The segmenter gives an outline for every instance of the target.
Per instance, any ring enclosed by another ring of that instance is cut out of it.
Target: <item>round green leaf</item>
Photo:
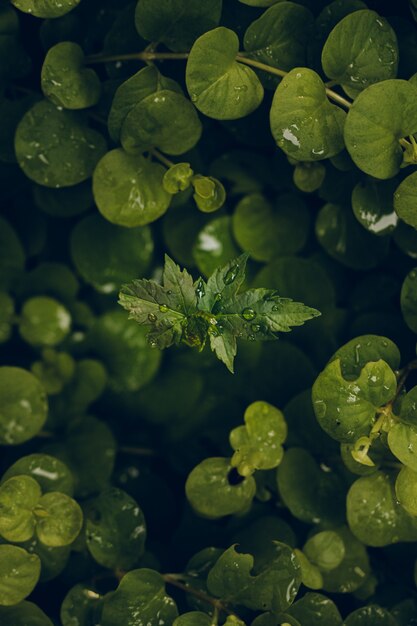
[[[144,516],[136,501],[123,491],[115,488],[107,488],[87,506],[86,515],[86,541],[88,549],[95,560],[101,565],[111,569],[120,568],[124,570],[132,569],[139,560],[143,553],[146,536],[146,528]]]
[[[310,221],[310,216],[302,200],[294,194],[285,194],[279,197],[273,205],[261,194],[252,194],[243,198],[238,204],[233,215],[233,232],[237,242],[244,251],[248,252],[255,261],[270,261],[275,257],[297,253],[304,245],[307,238]]]
[[[275,93],[270,114],[270,121],[272,134],[278,146],[289,156],[301,161],[317,161],[334,156],[344,148],[343,131],[346,114],[337,106],[330,103],[327,97],[324,83],[317,73],[312,70],[303,67],[294,69],[287,74],[280,83]]]
[[[376,235],[385,235],[393,231],[397,225],[398,221],[398,217],[393,205],[393,196],[396,184],[391,181],[376,182],[370,181],[363,183],[358,183],[352,191],[352,206],[354,214],[358,221],[370,232]]]
[[[236,468],[241,476],[249,476],[256,470],[264,470],[276,468],[281,461],[284,453],[282,445],[287,435],[287,426],[282,412],[270,404],[258,400],[247,407],[244,416],[245,425],[233,429],[230,433],[230,443],[235,452],[231,460],[231,465]]]
[[[77,224],[71,234],[71,256],[78,271],[87,283],[91,284],[96,290],[102,293],[113,293],[120,290],[121,285],[145,274],[149,266],[152,257],[154,246],[150,228],[146,226],[133,229],[127,229],[115,226],[103,219],[98,215],[89,215]]]
[[[394,398],[397,387],[397,380],[394,373],[387,363],[382,360],[368,362],[363,368],[359,376],[353,380],[346,380],[342,373],[340,360],[338,359],[328,364],[315,381],[312,392],[313,404],[316,416],[322,428],[332,437],[341,442],[348,443],[357,441],[361,436],[368,436],[376,418],[376,413],[378,409]]]
[[[331,472],[325,472],[315,461],[308,451],[300,448],[291,448],[285,452],[284,457],[277,471],[277,482],[280,495],[285,505],[296,518],[310,524],[327,523],[337,523],[343,514],[343,494],[341,494],[341,485],[337,476]]]
[[[347,267],[357,270],[371,269],[380,263],[388,251],[389,241],[387,237],[378,238],[367,232],[356,221],[351,210],[335,204],[326,204],[321,208],[316,221],[316,234],[320,243],[329,255]]]
[[[306,193],[311,193],[318,190],[321,186],[326,176],[326,168],[321,162],[303,162],[301,163],[297,163],[294,169],[293,178],[294,183],[298,189]]]
[[[322,594],[309,592],[287,609],[287,613],[298,620],[302,625],[315,626],[341,626],[342,622],[341,616],[334,602]]]
[[[24,116],[17,129],[15,139],[15,147],[18,163],[28,177],[32,180],[43,186],[56,188],[73,186],[89,178],[92,174],[97,163],[106,151],[106,141],[98,132],[87,127],[81,114],[76,112],[61,110],[52,103],[45,100],[34,105]]]
[[[45,349],[42,353],[42,360],[36,361],[31,365],[31,370],[43,385],[48,395],[55,395],[60,393],[66,385],[70,382],[74,375],[76,366],[75,361],[70,354],[63,352],[59,353],[52,349]]]
[[[129,624],[135,625],[138,619],[149,626],[163,626],[158,623],[162,620],[166,626],[170,626],[178,615],[177,607],[173,599],[166,594],[164,580],[158,572],[148,569],[138,569],[127,573],[122,579],[116,591],[106,598],[100,623],[104,626],[125,626]]]
[[[280,2],[263,13],[261,17],[251,23],[244,36],[244,47],[249,57],[262,63],[288,71],[295,67],[306,65],[306,58],[307,44],[314,25],[313,15],[308,9],[293,2]],[[265,73],[265,84],[273,88],[277,85],[277,78],[273,78]]]
[[[146,97],[133,107],[127,115],[122,126],[120,139],[123,147],[129,153],[138,154],[155,147],[170,155],[180,155],[192,149],[199,141],[202,131],[202,126],[194,105],[180,93],[169,90],[161,90]]]
[[[83,517],[81,509],[77,502],[65,494],[57,492],[51,492],[43,495],[34,511],[37,518],[36,532],[41,542],[50,547],[57,547],[69,545],[76,539],[82,529]]]
[[[405,466],[410,467],[413,471],[417,472],[417,427],[408,424],[396,423],[390,430],[388,434],[388,444],[391,451]]]
[[[409,424],[413,426],[417,426],[417,386],[415,386],[404,396],[402,397],[400,411],[400,418],[403,423]]]
[[[397,477],[395,485],[395,491],[397,499],[404,509],[411,515],[417,517],[417,474],[414,468],[410,466],[406,466],[402,468]]]
[[[202,2],[198,0],[140,0],[137,5],[135,19],[137,31],[145,39],[151,41],[160,41],[173,51],[188,51],[197,37],[217,26],[220,20],[222,7],[222,0],[206,0]]]
[[[252,477],[245,478],[241,477],[235,478],[232,467],[228,459],[218,457],[216,458],[207,458],[194,468],[187,478],[186,487],[186,495],[190,503],[198,514],[213,519],[241,512],[249,507],[255,495],[257,485]]]
[[[12,4],[17,8],[26,13],[42,18],[56,18],[64,15],[73,9],[79,4],[81,0],[12,0]]]
[[[78,44],[70,42],[61,42],[52,47],[48,52],[44,61],[41,74],[41,84],[44,94],[54,103],[67,109],[83,109],[93,106],[98,102],[101,92],[101,84],[96,72],[92,69],[84,67],[84,54],[82,49]]]
[[[52,491],[54,492],[58,491],[72,497],[74,485],[72,474],[66,465],[58,459],[46,454],[35,453],[20,458],[12,465],[8,469],[2,477],[2,482],[12,477],[24,475],[35,479],[39,484],[43,493]]]
[[[338,567],[328,572],[322,570],[323,580],[323,589],[332,593],[351,593],[355,591],[363,585],[369,575],[371,570],[367,553],[365,546],[353,536],[347,527],[341,527],[336,531],[343,541],[345,548],[345,557]]]
[[[163,186],[166,191],[171,194],[175,194],[190,188],[194,173],[189,163],[177,163],[168,169],[165,174],[163,180]]]
[[[161,352],[152,348],[146,339],[147,329],[128,319],[124,312],[118,310],[108,312],[99,318],[91,331],[90,340],[92,348],[103,361],[109,373],[109,385],[116,392],[136,391],[150,382],[157,373],[161,360]]]
[[[294,551],[301,568],[302,582],[307,588],[315,590],[323,588],[323,578],[321,573],[318,567],[311,563],[304,553],[297,549]]]
[[[199,611],[190,611],[192,612],[185,613],[176,618],[172,626],[210,626],[212,622],[210,615]]]
[[[340,360],[341,370],[343,377],[348,380],[354,380],[359,376],[363,368],[368,362],[373,361],[383,360],[390,366],[392,370],[397,370],[400,366],[401,356],[398,347],[389,339],[385,337],[376,335],[362,335],[351,340],[339,348],[330,359],[330,361]]]
[[[98,623],[99,617],[99,612],[102,605],[102,597],[95,591],[88,586],[83,584],[77,584],[69,590],[63,601],[61,606],[60,615],[62,626],[86,626],[91,623]]]
[[[154,221],[163,215],[167,210],[171,200],[171,195],[165,191],[162,184],[165,171],[164,167],[159,164],[151,162],[140,155],[130,155],[120,149],[116,149],[109,152],[101,159],[95,170],[93,180],[93,189],[95,200],[100,211],[105,218],[114,224],[127,227],[133,227],[142,226]]]
[[[237,35],[232,31],[222,26],[206,33],[199,38],[193,46],[188,59],[186,73],[186,85],[192,101],[200,112],[215,119],[226,120],[238,119],[247,116],[259,106],[263,98],[263,88],[254,71],[247,66],[239,63],[235,60],[239,50],[239,41]]]
[[[198,234],[192,250],[195,262],[200,272],[205,276],[209,276],[220,266],[222,266],[238,256],[239,251],[233,239],[231,229],[231,218],[228,216],[223,216],[214,219],[207,223]]]
[[[35,376],[23,369],[15,367],[0,367],[0,445],[13,445],[20,444],[34,437],[42,428],[46,420],[48,408],[47,397],[43,388]]]
[[[34,346],[53,346],[63,341],[69,332],[71,327],[71,317],[66,308],[57,301],[51,298],[42,296],[38,296],[27,300],[24,305],[21,314],[19,324],[19,331],[23,339],[28,343]]]
[[[41,496],[41,489],[37,481],[30,477],[22,475],[13,477],[9,479],[0,486],[0,533],[6,540],[14,542],[23,542],[31,539],[35,531],[35,527],[36,523],[33,514],[33,509],[38,503]]]
[[[417,334],[417,291],[416,287],[417,283],[417,268],[410,271],[404,280],[401,291],[401,309],[403,317],[406,323],[413,332]]]
[[[375,547],[385,546],[400,541],[417,541],[417,523],[406,512],[402,506],[398,503],[390,477],[386,474],[379,471],[371,475],[359,478],[350,488],[347,497],[347,518],[351,529],[358,539],[367,545]]]
[[[392,79],[372,85],[359,94],[349,111],[346,119],[344,135],[347,149],[354,163],[364,172],[376,178],[387,179],[397,174],[403,161],[403,150],[399,142],[400,139],[417,132],[417,88],[407,81]]]
[[[36,605],[30,602],[25,601],[16,606],[8,607],[0,607],[0,619],[5,626],[11,625],[16,626],[53,626],[52,622],[42,610]]]
[[[117,90],[114,96],[108,119],[108,127],[110,136],[115,142],[119,142],[122,126],[127,116],[136,105],[149,96],[154,95],[155,97],[160,90],[168,90],[182,94],[180,86],[173,80],[162,75],[158,70],[155,65],[150,65],[142,69],[120,85]]]
[[[0,545],[0,606],[11,606],[17,604],[26,598],[33,590],[39,579],[41,566],[39,558],[35,555],[30,555],[25,549],[10,545]]]
[[[405,178],[398,187],[394,194],[394,207],[397,214],[402,220],[417,230],[417,212],[416,208],[417,192],[417,172],[414,173]]]
[[[350,614],[344,622],[345,626],[398,626],[396,619],[387,610],[376,605],[372,605],[360,608]]]
[[[351,13],[342,19],[332,30],[324,46],[322,53],[322,63],[324,71],[328,77],[341,84],[346,92],[353,97],[369,85],[375,83],[396,77],[399,55],[396,35],[387,20],[374,11],[366,10],[360,10]]]
[[[30,540],[20,545],[31,554],[37,555],[41,561],[41,571],[40,582],[49,582],[61,574],[68,565],[71,549],[69,546],[61,547],[50,547],[43,544],[35,534]]]
[[[333,531],[323,531],[312,536],[303,547],[303,551],[309,560],[321,570],[330,571],[339,566],[345,557],[345,546],[343,541],[339,534]]]
[[[193,197],[200,211],[207,213],[210,213],[216,211],[222,207],[226,199],[226,193],[223,184],[218,180],[212,177],[208,177],[199,175],[195,175],[192,179],[192,185],[194,189]]]

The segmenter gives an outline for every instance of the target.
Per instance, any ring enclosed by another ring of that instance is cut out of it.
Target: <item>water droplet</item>
[[[251,327],[252,331],[256,333],[260,331],[261,330],[261,326],[258,324],[252,324]]]
[[[242,315],[243,319],[244,319],[247,321],[251,321],[256,318],[256,313],[252,308],[248,307],[244,309],[243,308]]]
[[[196,289],[196,294],[198,299],[201,299],[203,296],[204,298],[205,292],[204,283],[202,279],[201,278],[198,282]]]
[[[157,316],[153,313],[149,313],[148,315],[148,319],[151,323],[155,323],[157,320]]]
[[[239,271],[239,267],[240,266],[236,265],[229,268],[229,269],[224,276],[224,282],[227,286],[233,283],[237,276]]]

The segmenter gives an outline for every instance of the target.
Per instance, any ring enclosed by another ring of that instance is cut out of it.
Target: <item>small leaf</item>
[[[83,517],[81,509],[77,502],[65,494],[57,492],[51,492],[43,495],[34,511],[37,518],[36,531],[41,542],[50,547],[59,547],[68,545],[74,542],[81,530],[83,522]]]
[[[20,334],[25,341],[31,345],[36,346],[55,346],[63,341],[70,331],[71,327],[71,316],[67,309],[56,300],[45,296],[37,296],[26,301],[22,309],[19,324],[19,330]]]
[[[387,235],[394,230],[398,222],[398,216],[394,210],[393,201],[393,196],[396,184],[392,181],[374,182],[370,180],[365,183],[358,183],[354,188],[352,192],[352,207],[355,216],[362,225],[370,232],[376,235],[381,236]]]
[[[301,599],[296,601],[292,606],[287,609],[287,613],[291,616],[296,618],[301,624],[305,624],[309,626],[342,626],[342,618],[336,605],[331,599],[321,594],[309,592],[304,595]]]
[[[16,476],[9,479],[0,486],[0,533],[7,541],[16,542],[23,542],[31,539],[35,531],[36,521],[33,515],[33,509],[38,503],[42,493],[39,485],[36,480],[28,476]]]
[[[103,598],[93,589],[86,585],[82,584],[77,584],[69,590],[63,601],[61,606],[60,615],[62,626],[74,626],[74,624],[85,625],[96,622],[99,618],[99,612],[102,606]]]
[[[388,433],[388,444],[391,451],[405,466],[410,467],[413,471],[417,472],[417,427],[409,424],[395,423],[390,429]]]
[[[322,531],[310,537],[303,547],[303,551],[310,561],[322,571],[332,571],[340,565],[345,556],[345,546],[342,539],[339,534],[333,531]]]
[[[192,185],[194,189],[193,197],[200,211],[207,213],[210,213],[216,211],[222,207],[226,199],[226,193],[224,187],[220,181],[212,177],[208,177],[199,175],[195,175],[192,179]]]
[[[417,474],[414,467],[407,465],[400,470],[395,483],[395,493],[398,500],[402,507],[412,516],[417,517]]]
[[[344,148],[343,131],[346,115],[340,108],[332,104],[328,100],[324,83],[317,73],[309,69],[300,67],[292,70],[283,78],[275,93],[270,114],[270,121],[272,134],[278,146],[289,156],[301,161],[318,161],[334,156]]]
[[[350,531],[346,526],[338,527],[336,531],[344,543],[345,549],[345,556],[339,566],[328,572],[323,570],[323,589],[328,592],[333,593],[351,593],[356,591],[362,586],[369,576],[371,571],[368,555],[365,547]]]
[[[7,469],[2,478],[2,483],[12,477],[25,475],[35,479],[39,484],[43,493],[53,491],[57,491],[72,496],[74,485],[72,474],[66,465],[58,459],[46,454],[34,454],[23,456]]]
[[[33,590],[39,579],[41,566],[39,558],[35,555],[30,555],[25,549],[10,545],[0,545],[0,606],[9,606],[16,605],[27,597]]]
[[[385,609],[376,605],[372,605],[360,608],[350,614],[344,622],[345,626],[398,626],[397,620]]]
[[[116,149],[107,153],[99,162],[94,172],[93,181],[93,191],[95,200],[100,211],[107,220],[114,224],[131,228],[146,225],[160,218],[167,210],[171,201],[171,195],[164,190],[162,182],[165,170],[160,164],[151,162],[140,155],[131,155],[120,149]]]
[[[276,468],[281,461],[284,453],[282,446],[287,434],[287,426],[283,414],[273,406],[265,402],[258,401],[251,404],[246,410],[244,416],[245,425],[233,429],[230,434],[230,443],[235,452],[231,460],[231,465],[237,469],[242,476],[247,476],[253,474],[255,470],[264,470]]]
[[[189,163],[177,163],[171,167],[165,172],[163,180],[163,186],[166,191],[171,194],[176,194],[190,188],[192,179],[194,175]]]
[[[55,18],[60,17],[77,7],[81,0],[12,0],[12,4],[17,8],[22,11],[41,18]]]
[[[228,215],[224,215],[220,217],[216,217],[205,224],[203,228],[198,232],[193,245],[193,257],[198,269],[204,277],[210,276],[219,266],[223,266],[238,256],[240,252],[233,237],[232,230],[232,218]]]
[[[343,376],[346,380],[354,380],[359,376],[363,368],[368,362],[373,361],[383,360],[390,366],[392,370],[397,370],[400,366],[401,356],[398,348],[395,343],[386,337],[375,335],[362,335],[351,340],[339,348],[330,359],[330,361],[340,360],[341,369]]]
[[[223,27],[219,27],[204,34],[195,43],[192,48],[187,62],[186,77],[187,88],[192,101],[200,112],[215,119],[226,120],[238,119],[247,116],[259,106],[262,101],[264,95],[262,86],[254,71],[247,66],[239,63],[235,60],[239,50],[239,41],[237,35],[232,31]]]
[[[45,58],[41,75],[41,85],[45,96],[51,99],[54,103],[67,109],[83,109],[96,105],[101,95],[101,83],[95,71],[84,67],[84,54],[82,49],[78,44],[70,42],[61,42],[50,49]]]
[[[417,214],[416,210],[417,186],[417,172],[414,172],[403,180],[397,188],[394,194],[394,208],[399,218],[417,230]]]
[[[214,519],[242,512],[249,507],[256,493],[256,484],[253,477],[235,477],[229,459],[217,457],[206,459],[196,466],[189,475],[185,486],[187,499],[197,513],[207,518]]]

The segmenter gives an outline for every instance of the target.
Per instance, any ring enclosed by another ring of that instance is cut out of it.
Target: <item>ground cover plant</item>
[[[0,0],[0,625],[14,626],[411,626],[417,623],[417,103],[417,1],[344,0]]]

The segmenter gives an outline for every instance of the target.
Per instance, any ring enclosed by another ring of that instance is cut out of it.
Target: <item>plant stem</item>
[[[155,148],[151,148],[148,152],[162,163],[169,168],[173,167],[175,164],[158,150]]]
[[[239,617],[233,612],[219,599],[214,598],[210,596],[203,591],[192,587],[183,582],[186,577],[181,574],[164,574],[163,577],[164,581],[201,600],[212,606],[214,610],[221,611],[229,615],[232,615],[239,619]]]

